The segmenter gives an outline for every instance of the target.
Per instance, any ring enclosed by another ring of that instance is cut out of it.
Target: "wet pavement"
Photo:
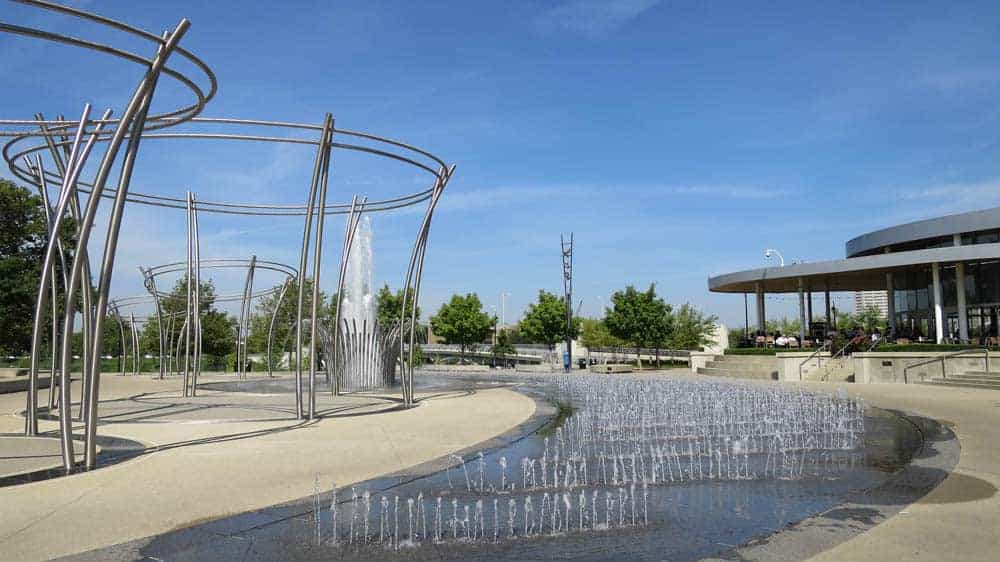
[[[544,528],[525,538],[530,530],[515,517],[515,538],[493,541],[509,534],[507,501],[522,505],[525,491],[474,491],[455,465],[456,459],[440,459],[397,474],[357,484],[337,491],[337,536],[333,532],[330,485],[323,481],[320,495],[78,555],[79,560],[132,559],[191,560],[239,558],[257,560],[356,560],[581,559],[585,560],[646,559],[693,560],[714,557],[730,558],[749,544],[762,544],[798,523],[824,516],[824,528],[843,529],[841,540],[884,519],[886,510],[866,505],[903,506],[924,494],[947,474],[933,471],[909,470],[911,460],[924,452],[925,434],[944,442],[955,439],[946,429],[925,420],[915,422],[898,414],[871,408],[867,413],[864,453],[827,459],[821,468],[799,480],[695,481],[652,487],[639,504],[632,489],[632,511],[619,509],[617,519],[601,530],[573,528],[589,518],[569,513],[560,532]],[[540,407],[534,417],[511,433],[458,454],[468,460],[481,451],[492,480],[497,480],[501,457],[512,460],[540,454],[558,411],[549,403],[544,385],[521,378],[489,376],[437,376],[425,374],[419,378],[422,392],[454,392],[463,389],[513,385],[536,400]],[[427,519],[434,521],[437,497],[442,497],[446,517],[452,499],[465,506],[483,499],[480,538],[474,542],[460,539],[409,547],[406,538],[411,532],[428,536]],[[365,490],[379,503],[384,496],[392,506],[393,521],[369,514],[353,515]],[[423,510],[409,511],[407,499],[424,498]],[[267,392],[281,392],[285,383],[267,381]],[[371,528],[362,541],[361,517],[380,530]],[[262,392],[258,386],[224,389]],[[348,529],[355,526],[353,545]]]

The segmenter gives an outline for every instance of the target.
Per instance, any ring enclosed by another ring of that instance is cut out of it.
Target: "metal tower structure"
[[[564,291],[564,300],[566,311],[566,348],[564,362],[564,367],[567,373],[571,371],[572,365],[572,318],[573,314],[572,299],[573,252],[574,238],[573,233],[570,233],[568,243],[562,234],[560,237],[563,271]]]

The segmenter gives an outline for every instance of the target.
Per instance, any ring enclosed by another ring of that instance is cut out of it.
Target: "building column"
[[[932,263],[932,286],[934,306],[935,324],[935,335],[936,343],[941,344],[944,339],[944,329],[942,301],[942,292],[940,280],[940,263]]]
[[[799,314],[800,321],[799,338],[800,346],[805,339],[806,329],[806,312],[805,301],[804,284],[802,278],[798,278],[798,283]]]
[[[756,283],[756,302],[757,322],[758,330],[762,332],[766,331],[764,294],[762,283]]]
[[[887,308],[887,328],[896,331],[895,318],[894,284],[893,273],[887,271],[886,276]]]
[[[812,290],[808,290],[806,295],[807,309],[807,331],[813,320],[813,305]]]
[[[831,305],[830,292],[828,282],[826,282],[824,290],[825,302],[825,336],[828,336],[832,328]]]
[[[965,266],[964,262],[958,262],[955,270],[956,280],[957,304],[958,313],[959,333],[959,339],[963,342],[969,341],[968,328],[968,319],[966,297],[965,274]]]

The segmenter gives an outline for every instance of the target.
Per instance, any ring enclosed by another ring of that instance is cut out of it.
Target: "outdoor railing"
[[[942,373],[942,378],[947,378],[946,371],[946,360],[957,356],[966,355],[972,353],[984,353],[985,361],[985,371],[989,374],[989,361],[990,349],[987,347],[980,347],[976,348],[971,348],[943,354],[937,357],[906,366],[903,370],[904,380],[904,384],[908,384],[908,373],[909,369],[930,364],[940,361]]]
[[[803,371],[803,367],[815,358],[817,361],[817,368],[822,367],[822,352],[828,350],[831,346],[831,342],[828,341],[811,353],[799,366],[799,379],[800,381],[804,380]]]

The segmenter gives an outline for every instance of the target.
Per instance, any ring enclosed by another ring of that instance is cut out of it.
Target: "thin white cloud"
[[[534,26],[537,31],[544,33],[555,31],[568,31],[594,36],[603,35],[618,30],[648,10],[659,4],[660,0],[573,0],[554,7],[540,14],[534,21]]]

